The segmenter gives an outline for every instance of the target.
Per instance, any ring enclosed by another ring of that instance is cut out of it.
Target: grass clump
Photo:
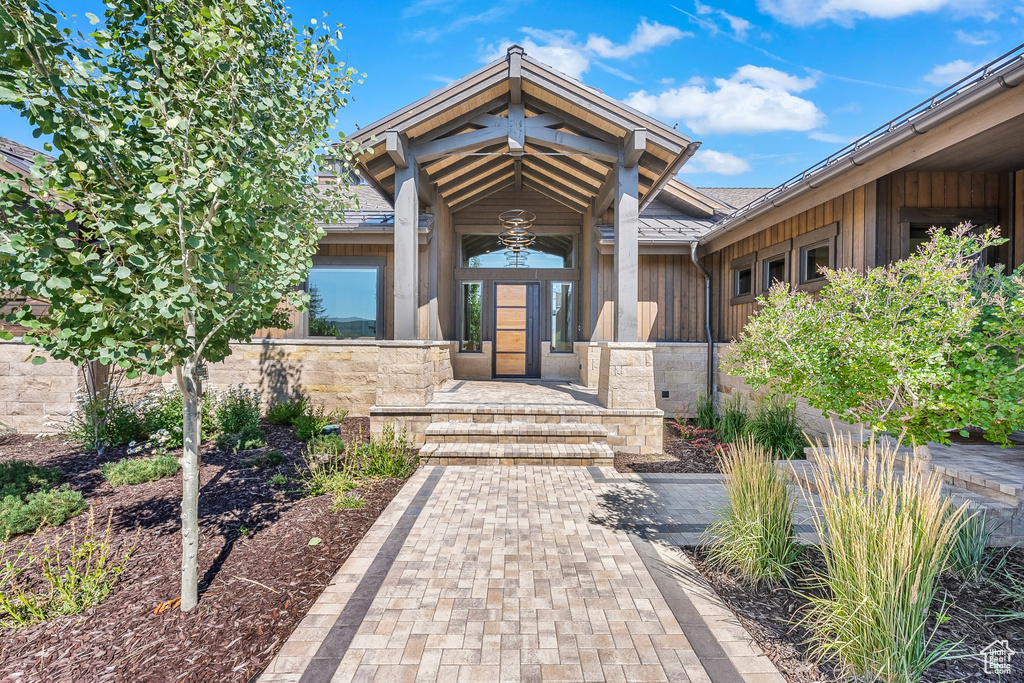
[[[118,461],[104,463],[100,468],[102,476],[114,487],[125,485],[135,485],[157,480],[176,474],[180,468],[178,461],[175,457],[165,454],[159,454],[150,457],[126,458]]]
[[[990,527],[986,509],[982,508],[964,518],[951,544],[946,570],[963,583],[975,584],[980,582],[995,559],[995,555],[987,550],[993,530]]]
[[[716,428],[720,441],[726,443],[738,442],[746,436],[750,419],[746,400],[740,393],[729,397],[722,403],[721,414]]]
[[[323,435],[321,436],[315,436],[307,442],[307,449],[310,454],[314,455],[343,456],[347,449],[347,445],[340,435]]]
[[[314,409],[309,408],[302,414],[295,418],[292,423],[296,430],[296,436],[302,441],[308,442],[314,437],[322,435],[324,427],[334,424],[342,424],[347,417],[348,411],[326,411],[323,406],[318,406]]]
[[[778,397],[774,397],[758,403],[746,427],[747,433],[770,453],[773,458],[782,459],[800,458],[807,443],[797,419],[794,403]]]
[[[811,596],[804,622],[813,632],[813,651],[819,656],[834,655],[847,675],[872,681],[901,682],[918,681],[926,669],[949,656],[954,646],[945,643],[934,645],[925,628],[937,590],[937,579],[947,562],[951,546],[961,526],[964,507],[951,512],[949,500],[941,496],[942,477],[925,469],[917,459],[908,458],[901,477],[894,471],[895,447],[871,440],[866,447],[835,435],[824,449],[819,443],[813,450],[818,467],[813,478],[822,504],[813,507],[815,529],[825,542],[821,547],[827,570],[816,578],[824,590]]]
[[[284,455],[278,450],[274,449],[243,460],[239,464],[244,468],[251,468],[260,469],[279,466],[284,463]]]
[[[702,395],[697,398],[695,425],[700,429],[705,430],[713,430],[717,429],[719,420],[715,405],[713,398],[707,395]]]
[[[721,454],[728,504],[721,517],[708,529],[709,559],[712,564],[731,572],[754,584],[774,584],[780,582],[797,560],[798,547],[794,533],[795,502],[788,489],[785,477],[774,464],[769,451],[748,437]]]
[[[415,460],[412,454],[412,444],[405,428],[396,434],[394,422],[388,422],[383,425],[381,438],[373,438],[360,446],[358,453],[362,460],[361,473],[363,477],[403,478],[408,477],[415,468]]]
[[[365,505],[365,501],[359,496],[352,494],[345,494],[336,496],[329,508],[329,512],[337,512],[343,509],[362,509]]]
[[[82,534],[78,535],[74,522],[71,523],[71,531],[47,542],[37,553],[30,539],[12,559],[7,558],[9,546],[6,542],[0,550],[0,625],[9,628],[21,627],[56,617],[75,614],[102,601],[109,593],[132,553],[132,549],[127,542],[116,548],[111,540],[111,521],[109,516],[105,531],[97,532],[91,511]]]
[[[34,531],[44,525],[58,526],[69,518],[78,514],[87,507],[81,493],[70,489],[67,485],[57,487],[61,472],[53,468],[40,466],[24,461],[8,461],[0,464],[0,539]]]
[[[255,450],[267,446],[266,435],[258,425],[248,425],[243,427],[241,431],[237,433],[227,433],[223,432],[218,435],[216,442],[217,448],[225,452],[234,452]]]
[[[306,396],[300,394],[298,396],[273,402],[269,407],[267,413],[267,419],[270,424],[292,426],[297,418],[306,413],[309,408],[309,401]]]
[[[353,464],[338,458],[331,457],[322,459],[308,454],[305,458],[306,470],[302,475],[303,483],[307,493],[312,496],[320,495],[328,493],[338,495],[356,488],[356,472]]]

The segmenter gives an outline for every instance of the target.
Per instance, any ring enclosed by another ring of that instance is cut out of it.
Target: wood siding
[[[650,255],[641,254],[639,258],[638,333],[640,341],[704,341],[704,279],[687,255]],[[598,316],[594,340],[610,340],[614,338],[614,259],[612,255],[601,255],[598,291]]]

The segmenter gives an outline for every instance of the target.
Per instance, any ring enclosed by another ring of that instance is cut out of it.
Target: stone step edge
[[[429,436],[455,435],[480,436],[585,436],[608,437],[608,432],[602,424],[577,422],[569,423],[503,422],[433,422],[425,429],[425,434]]]
[[[475,454],[486,451],[513,453],[517,452],[533,454],[539,451],[566,451],[564,457],[577,457],[582,453],[598,453],[612,457],[614,454],[610,446],[606,444],[484,444],[459,443],[427,443],[420,448],[420,456],[436,453],[440,451],[446,454],[457,453]],[[485,454],[476,457],[489,457]]]
[[[477,415],[583,415],[621,417],[664,417],[664,411],[657,409],[610,409],[596,406],[580,407],[531,406],[527,405],[519,406],[497,405],[491,406],[475,404],[450,404],[442,406],[372,406],[369,410],[370,415]]]
[[[426,464],[467,465],[559,465],[571,466],[610,465],[614,463],[614,452],[606,444],[569,445],[551,446],[508,444],[448,444],[428,443],[421,448],[419,453],[420,461]]]

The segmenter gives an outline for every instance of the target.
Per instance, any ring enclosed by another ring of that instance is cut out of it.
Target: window
[[[831,267],[830,252],[830,245],[827,241],[813,245],[801,249],[801,284],[805,283],[809,283],[825,279],[825,275],[821,273],[821,269]]]
[[[306,289],[310,296],[307,318],[307,335],[313,337],[354,338],[380,338],[382,331],[380,309],[380,268],[376,266],[315,265],[310,271]]]
[[[823,268],[836,268],[836,245],[838,234],[838,223],[833,223],[796,237],[793,241],[794,257],[797,259],[795,268],[796,288],[814,291],[819,289],[827,283],[827,279],[819,270]]]
[[[572,235],[538,235],[528,249],[515,256],[501,244],[496,234],[481,235],[463,234],[461,240],[461,268],[534,268],[557,269],[572,268],[574,263],[574,244]]]
[[[733,260],[731,267],[732,277],[732,299],[731,303],[736,304],[754,300],[754,269],[756,261],[756,254],[749,255]]]
[[[792,240],[786,240],[757,252],[760,265],[759,292],[766,292],[777,283],[789,283],[789,262],[792,245]]]
[[[978,233],[999,224],[999,208],[956,207],[930,208],[900,207],[898,216],[903,248],[902,254],[897,253],[896,258],[905,258],[917,252],[921,246],[931,240],[930,230],[934,227],[942,229],[948,232],[965,222],[970,222]],[[996,265],[1000,258],[1000,248],[990,248],[981,255],[980,265]]]
[[[462,282],[462,309],[460,321],[460,350],[464,352],[482,352],[482,282]]]
[[[573,282],[551,282],[551,352],[555,353],[568,352],[573,352]]]

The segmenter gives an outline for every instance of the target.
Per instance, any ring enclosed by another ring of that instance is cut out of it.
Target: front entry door
[[[495,314],[494,377],[540,377],[539,283],[512,284],[495,283]]]

